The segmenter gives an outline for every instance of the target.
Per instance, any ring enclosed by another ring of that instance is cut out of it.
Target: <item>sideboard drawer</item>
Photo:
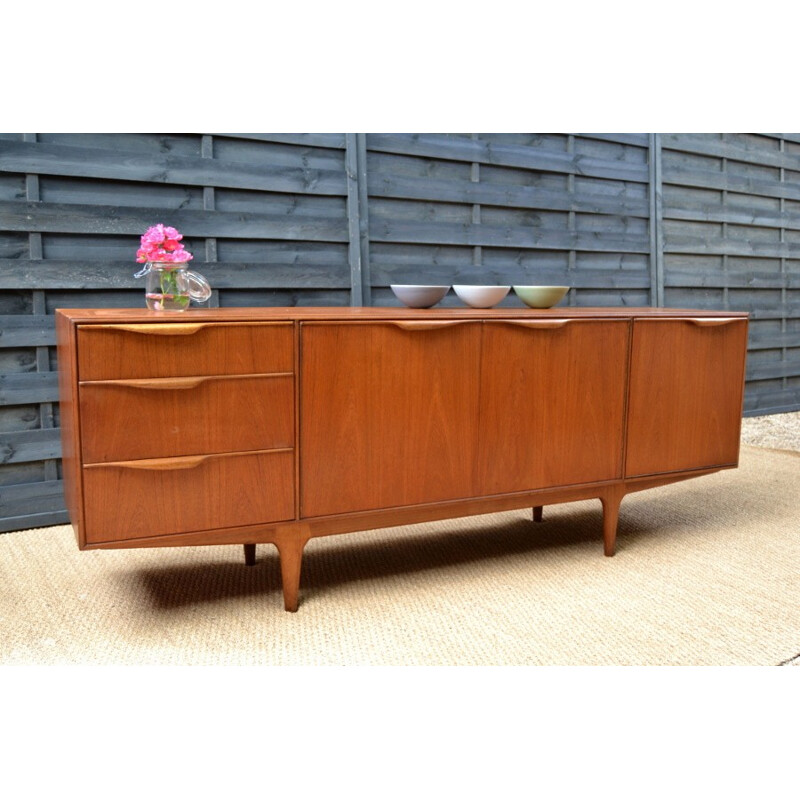
[[[172,323],[89,325],[78,325],[78,377],[80,381],[143,378],[294,372],[294,323],[195,323],[188,321]]]
[[[87,543],[100,543],[285,521],[294,518],[294,455],[292,450],[133,461],[88,466],[83,469],[86,538]]]
[[[84,426],[81,435],[82,459],[84,464],[103,462],[294,447],[294,377],[290,375],[254,375],[177,378],[139,379],[82,383],[79,390],[81,417],[92,422]]]

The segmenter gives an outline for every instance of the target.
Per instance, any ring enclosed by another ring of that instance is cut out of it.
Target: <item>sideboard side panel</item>
[[[62,475],[66,507],[80,548],[85,547],[85,534],[83,524],[83,508],[79,418],[76,337],[76,326],[65,317],[57,312],[55,316],[59,368],[58,372],[60,407],[60,418],[62,453]]]

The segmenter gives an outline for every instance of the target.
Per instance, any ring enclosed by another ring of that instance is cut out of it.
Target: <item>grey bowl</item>
[[[429,308],[442,300],[449,290],[451,286],[415,285],[391,285],[390,287],[397,298],[407,306],[411,308]]]

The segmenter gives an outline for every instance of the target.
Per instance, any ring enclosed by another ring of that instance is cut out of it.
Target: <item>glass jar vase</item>
[[[146,279],[145,294],[146,304],[149,309],[156,311],[184,311],[190,306],[190,301],[203,302],[211,297],[211,287],[204,277],[198,273],[186,269],[184,264],[148,262],[142,272]]]

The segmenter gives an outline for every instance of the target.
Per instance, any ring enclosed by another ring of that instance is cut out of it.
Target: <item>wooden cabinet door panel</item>
[[[738,460],[747,332],[747,321],[742,319],[688,319],[682,320],[635,320],[634,325],[631,366],[626,476],[632,476],[737,464]]]
[[[292,323],[196,323],[180,322],[141,324],[83,325],[78,326],[78,375],[80,381],[208,375],[255,374],[290,372],[294,370],[294,328]]]
[[[480,494],[498,494],[621,478],[629,325],[626,321],[598,320],[550,320],[538,322],[485,322],[481,376],[481,430],[478,466]]]
[[[83,469],[86,539],[89,544],[290,520],[294,517],[294,455],[292,450],[123,462],[88,466]]]
[[[301,516],[310,517],[447,500],[472,496],[479,386],[480,322],[397,322],[399,323],[301,324],[301,398],[300,402],[301,480]]]
[[[84,383],[80,387],[80,414],[87,422],[82,429],[82,457],[85,464],[112,461],[294,447],[294,377],[288,376],[226,376],[118,381]]]

